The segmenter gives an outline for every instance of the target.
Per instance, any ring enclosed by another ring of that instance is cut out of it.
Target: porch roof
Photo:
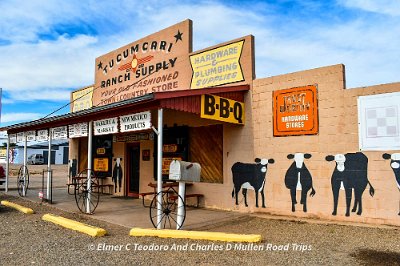
[[[219,87],[192,90],[184,90],[164,92],[155,92],[134,98],[106,105],[94,107],[84,110],[76,112],[34,120],[29,122],[20,123],[0,128],[0,130],[5,130],[10,134],[27,131],[51,128],[96,120],[104,119],[154,109],[163,108],[199,114],[200,112],[201,95],[208,94],[213,94],[238,101],[244,101],[244,93],[249,90],[249,85],[243,85],[239,86]]]

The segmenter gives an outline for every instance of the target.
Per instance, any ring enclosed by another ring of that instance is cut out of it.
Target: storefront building
[[[17,134],[32,132],[38,138],[45,130],[53,139],[69,137],[70,141],[69,160],[76,160],[79,172],[90,166],[106,183],[113,184],[114,195],[135,197],[149,190],[148,183],[157,181],[157,134],[162,124],[162,179],[168,179],[169,162],[174,159],[199,163],[201,167],[201,181],[188,188],[190,193],[202,194],[201,205],[206,207],[247,212],[258,212],[295,217],[308,217],[327,220],[400,225],[400,175],[397,171],[400,159],[399,116],[400,83],[346,90],[344,65],[336,65],[255,80],[254,57],[254,37],[247,36],[192,53],[192,22],[187,20],[96,58],[94,85],[73,92],[71,96],[71,113],[64,115],[15,125],[5,128],[12,139],[17,138]],[[89,132],[93,132],[93,141],[88,145]],[[88,158],[90,145],[92,158]]]

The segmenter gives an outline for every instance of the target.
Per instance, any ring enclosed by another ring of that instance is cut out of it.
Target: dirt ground
[[[177,239],[165,239],[150,237],[132,237],[128,235],[130,228],[123,227],[94,219],[90,216],[62,211],[53,207],[10,196],[0,192],[0,200],[9,200],[34,209],[36,214],[27,215],[0,205],[0,265],[50,265],[59,264],[64,265],[81,264],[90,265],[94,264],[103,265],[212,265],[350,265],[400,265],[400,228],[375,228],[312,223],[260,218],[251,215],[201,228],[201,230],[235,233],[261,234],[264,240],[258,244],[214,242]],[[45,222],[40,218],[46,213],[52,213],[104,228],[108,233],[105,237],[95,238]]]

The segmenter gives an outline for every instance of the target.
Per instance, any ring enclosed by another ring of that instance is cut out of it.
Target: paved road
[[[379,228],[347,226],[301,222],[294,222],[250,216],[240,217],[231,221],[215,224],[202,228],[204,230],[237,233],[253,233],[262,234],[264,241],[258,245],[250,245],[218,242],[128,237],[129,228],[119,226],[102,221],[95,220],[88,216],[65,212],[51,207],[9,196],[0,192],[0,200],[11,200],[34,209],[36,214],[26,215],[0,205],[0,265],[52,265],[56,264],[67,265],[90,265],[94,264],[107,265],[262,265],[400,265],[400,228]],[[62,228],[41,220],[42,214],[51,213],[78,220],[107,229],[108,235],[102,238],[95,238]]]

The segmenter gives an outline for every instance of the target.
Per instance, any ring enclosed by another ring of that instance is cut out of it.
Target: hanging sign
[[[36,132],[34,131],[28,131],[26,132],[25,133],[26,138],[27,136],[27,141],[35,141],[36,139]]]
[[[69,137],[72,138],[84,137],[88,136],[88,124],[86,123],[80,123],[71,125],[68,126],[69,130]]]
[[[24,142],[24,132],[19,132],[21,133],[17,133],[17,137],[16,142],[21,143],[19,142]]]
[[[244,125],[244,103],[228,99],[213,95],[201,95],[201,117],[204,118],[226,122],[231,123]]]
[[[47,141],[48,139],[48,130],[46,129],[44,130],[38,130],[37,133],[37,140],[40,141]]]
[[[17,143],[17,135],[15,134],[10,134],[9,137],[9,142],[12,143]]]
[[[286,136],[305,135],[318,134],[318,114],[317,93],[317,89],[316,85],[310,85],[308,86],[300,87],[274,91],[273,94],[273,111],[274,115],[273,132],[273,136]]]
[[[113,138],[113,142],[135,142],[143,140],[154,140],[154,132],[146,133],[148,132],[144,132],[140,133],[134,133],[123,135],[114,135]]]
[[[126,132],[143,130],[150,129],[152,125],[151,124],[151,115],[150,111],[145,111],[147,112],[143,112],[129,115],[123,116],[120,117],[121,132]]]
[[[52,135],[52,139],[55,140],[68,139],[68,135],[67,126],[62,126],[60,127],[53,128],[51,129]]]
[[[117,120],[117,118],[108,118],[110,119],[105,119],[94,121],[94,135],[104,135],[109,134],[118,133]]]

